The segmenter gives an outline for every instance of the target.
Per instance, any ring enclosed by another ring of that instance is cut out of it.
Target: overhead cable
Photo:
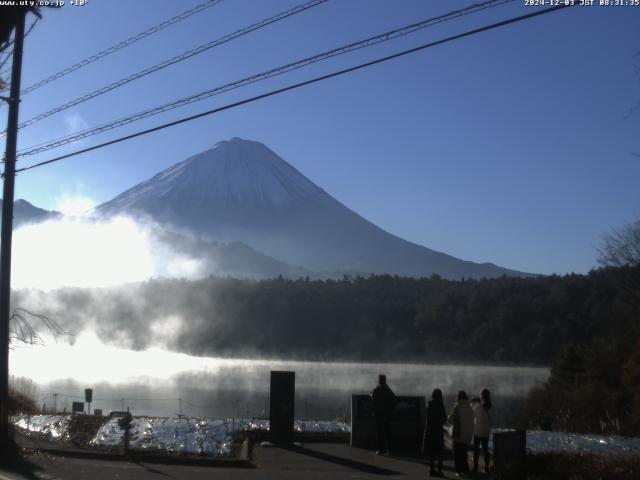
[[[75,156],[151,133],[200,118],[208,116],[286,92],[369,67],[459,39],[522,21],[577,5],[563,4],[536,11],[531,13],[515,17],[471,30],[439,40],[425,44],[348,68],[340,70],[281,88],[197,114],[141,131],[106,142],[76,151],[54,158],[17,169],[16,172],[25,171],[53,163]]]
[[[92,127],[70,135],[46,142],[28,147],[19,153],[18,157],[33,155],[77,141],[128,124],[180,107],[196,102],[251,84],[290,72],[330,58],[398,38],[428,27],[466,15],[515,1],[513,0],[490,0],[442,15],[423,20],[413,24],[399,28],[355,42],[278,67],[192,95],[121,118],[96,127]]]
[[[21,91],[21,95],[23,96],[45,85],[61,78],[75,71],[122,49],[140,40],[158,32],[193,15],[201,12],[223,1],[224,0],[209,0],[181,13],[127,39],[109,47],[66,68],[28,87]]]
[[[310,1],[246,27],[190,50],[116,81],[91,92],[76,98],[68,102],[36,116],[19,124],[19,128],[23,128],[62,111],[66,110],[79,104],[104,94],[141,78],[216,47],[229,42],[235,39],[272,24],[280,21],[324,3],[329,0],[312,0]]]

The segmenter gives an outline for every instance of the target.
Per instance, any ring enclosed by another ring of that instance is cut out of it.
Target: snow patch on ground
[[[562,432],[536,431],[527,431],[527,450],[532,453],[545,453],[558,452],[581,453],[590,453],[608,455],[640,455],[640,438],[634,437],[626,437],[611,435],[578,434]]]
[[[350,433],[351,429],[349,424],[341,421],[325,421],[303,420],[296,420],[294,423],[294,429],[296,432],[307,433]]]
[[[225,419],[191,418],[137,417],[132,420],[130,434],[130,447],[131,451],[164,453],[174,455],[196,455],[220,457],[233,455],[233,434],[242,431],[269,431],[269,421],[264,419]],[[15,426],[26,433],[38,434],[47,436],[54,441],[67,439],[71,416],[65,415],[13,416],[12,421]],[[118,418],[107,418],[88,446],[100,449],[122,448],[124,441],[124,430],[119,427]],[[347,423],[335,421],[295,420],[294,431],[310,433],[347,433],[351,430]]]
[[[269,431],[269,419],[164,418],[160,417],[135,417],[131,423],[130,442],[130,450],[165,453],[179,455],[228,456],[232,454],[232,438],[234,433],[242,431]],[[608,455],[640,455],[640,438],[609,435],[575,434],[563,432],[527,431],[527,450],[532,454],[557,452],[580,453],[590,453]],[[63,441],[68,438],[71,419],[70,415],[24,415],[11,417],[16,428],[26,433],[46,435],[53,441]],[[119,427],[117,418],[107,419],[90,443],[89,447],[110,449],[123,447],[124,431]],[[347,422],[335,421],[296,420],[293,425],[296,432],[333,434],[350,432],[350,426]]]
[[[34,415],[32,416],[20,416],[12,417],[11,421],[17,429],[30,433],[36,433],[47,436],[53,440],[65,440],[68,436],[71,416],[65,415]]]
[[[235,420],[223,420],[188,418],[160,418],[142,417],[133,419],[130,434],[130,450],[137,451],[159,452],[168,454],[183,455],[228,456],[232,454],[232,435],[235,429]],[[100,428],[91,444],[92,447],[110,448],[123,446],[124,432],[118,425],[118,419],[110,419]]]

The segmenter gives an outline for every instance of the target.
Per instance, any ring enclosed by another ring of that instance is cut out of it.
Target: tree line
[[[531,394],[525,406],[528,427],[581,431],[640,432],[640,311],[628,278],[637,278],[640,267],[602,267],[585,275],[543,276],[532,278],[505,277],[492,279],[451,281],[435,276],[419,279],[392,276],[346,277],[339,280],[277,279],[259,281],[212,277],[195,281],[161,279],[106,289],[61,289],[53,292],[15,291],[14,305],[27,305],[58,321],[65,331],[77,332],[90,327],[106,342],[140,350],[156,345],[193,355],[304,360],[489,364],[551,366],[551,379]]]
[[[148,347],[164,332],[162,343],[174,350],[198,355],[219,356],[243,355],[292,359],[425,362],[464,362],[468,363],[550,365],[556,353],[566,344],[582,344],[593,338],[614,338],[625,344],[634,342],[629,328],[636,328],[634,311],[625,300],[619,281],[625,268],[602,268],[586,275],[544,276],[533,278],[504,277],[493,279],[453,281],[434,277],[419,279],[391,276],[347,277],[340,280],[276,279],[258,281],[213,277],[196,281],[156,279],[138,284],[106,289],[62,289],[50,293],[16,292],[15,304],[27,305],[58,321],[66,331],[77,332],[88,326],[94,328],[104,341],[139,349]],[[171,318],[179,320],[162,325],[158,323]]]

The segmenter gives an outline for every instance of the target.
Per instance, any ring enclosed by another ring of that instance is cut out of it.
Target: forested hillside
[[[259,281],[217,278],[196,281],[156,280],[109,289],[62,289],[47,294],[22,291],[16,293],[15,304],[46,314],[60,322],[67,331],[78,332],[87,327],[94,328],[105,341],[140,349],[159,343],[173,350],[208,356],[251,356],[305,359],[388,361],[464,362],[549,365],[555,353],[567,344],[584,342],[592,338],[615,338],[631,344],[635,341],[630,329],[635,314],[624,300],[624,293],[615,279],[621,275],[621,269],[600,269],[584,275],[456,281],[379,276],[320,281],[279,279]]]

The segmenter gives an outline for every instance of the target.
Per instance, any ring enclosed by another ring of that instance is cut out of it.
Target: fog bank
[[[156,225],[137,222],[127,217],[117,217],[107,220],[97,220],[79,217],[65,217],[21,227],[14,232],[13,243],[12,286],[16,288],[33,288],[47,291],[63,287],[108,287],[130,282],[138,282],[157,277],[196,278],[204,275],[203,262],[173,248],[155,235]]]
[[[441,388],[449,399],[461,388],[477,396],[482,388],[490,388],[496,399],[522,399],[531,388],[548,379],[549,370],[543,368],[468,366],[457,365],[381,364],[332,362],[304,362],[206,357],[196,357],[155,348],[138,352],[107,345],[91,334],[81,334],[73,346],[65,343],[51,343],[46,346],[24,346],[12,351],[10,365],[12,375],[34,379],[36,386],[35,393],[40,403],[51,405],[53,393],[58,393],[58,406],[70,405],[72,400],[82,400],[84,388],[94,387],[94,408],[117,410],[124,404],[139,414],[174,415],[182,403],[183,412],[192,415],[228,416],[237,414],[238,408],[255,416],[268,411],[269,374],[270,370],[292,370],[296,372],[296,392],[300,417],[306,413],[328,418],[348,411],[350,394],[370,392],[375,385],[379,372],[387,374],[389,383],[397,394],[428,396],[434,388]]]

